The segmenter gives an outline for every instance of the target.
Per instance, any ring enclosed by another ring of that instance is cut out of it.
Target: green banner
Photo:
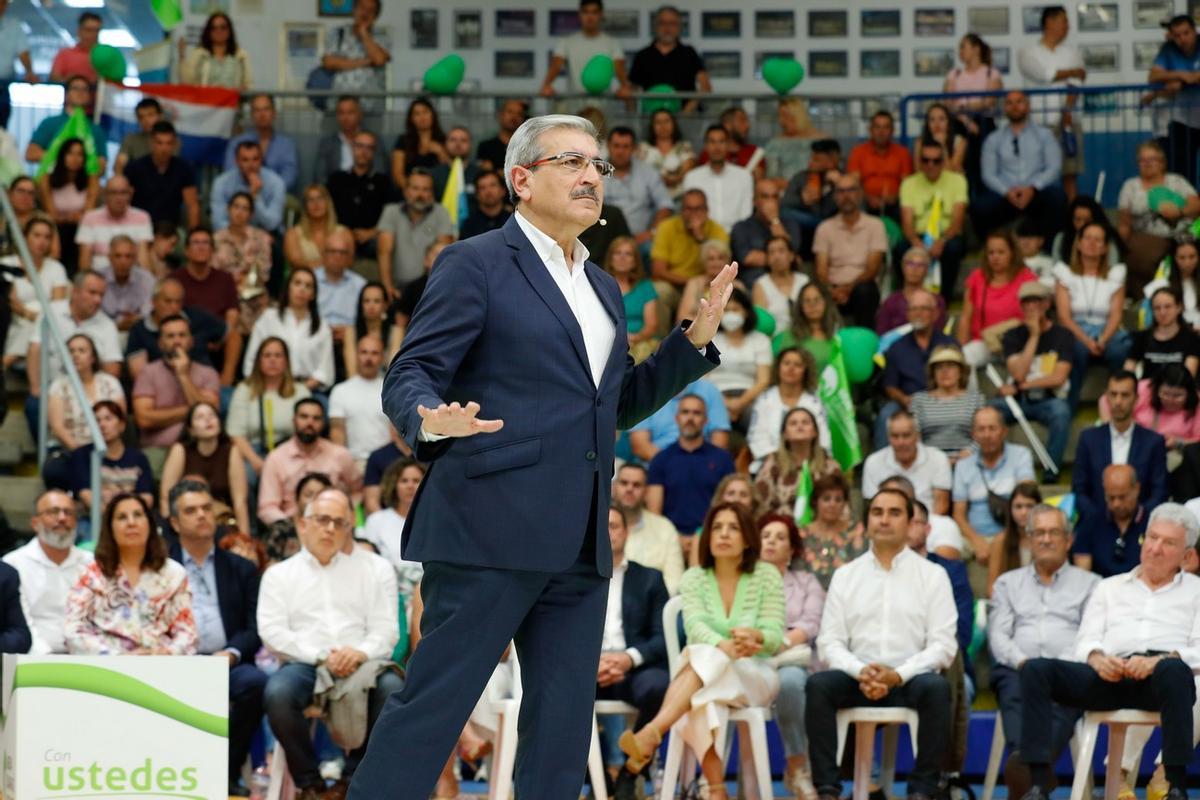
[[[832,454],[844,473],[848,473],[863,460],[853,402],[851,397],[850,386],[846,373],[840,341],[836,337],[832,340],[833,350],[830,362],[822,372],[818,392],[827,414],[831,434]]]
[[[85,170],[89,176],[99,174],[99,158],[96,148],[90,121],[84,109],[78,107],[68,118],[66,122],[47,148],[39,165],[37,178],[53,171],[58,155],[63,143],[70,139],[78,139],[82,141],[85,152]]]
[[[182,4],[180,0],[151,0],[151,9],[164,31],[170,31],[180,24],[183,18]]]

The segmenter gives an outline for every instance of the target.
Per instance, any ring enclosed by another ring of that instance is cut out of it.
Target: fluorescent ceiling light
[[[97,8],[105,6],[104,0],[63,0],[64,5],[76,8]],[[49,5],[47,3],[43,2],[43,6]]]
[[[99,42],[108,45],[118,48],[139,48],[139,43],[127,29],[122,28],[120,29],[102,29],[99,35]]]

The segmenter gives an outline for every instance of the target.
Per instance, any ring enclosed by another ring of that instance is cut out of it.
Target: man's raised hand
[[[433,410],[418,404],[418,412],[423,419],[422,430],[431,435],[451,437],[467,437],[482,433],[491,433],[499,431],[503,426],[503,420],[484,420],[476,418],[481,408],[477,402],[471,401],[464,406],[456,402],[449,404],[442,404]]]
[[[726,304],[732,293],[734,281],[738,273],[738,266],[736,261],[725,266],[710,284],[709,297],[701,299],[696,317],[687,331],[687,338],[698,348],[706,346],[720,327]]]

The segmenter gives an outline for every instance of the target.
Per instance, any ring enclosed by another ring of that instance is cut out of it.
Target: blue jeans
[[[264,695],[264,703],[271,730],[284,749],[288,767],[297,788],[324,787],[310,731],[311,720],[304,716],[304,711],[312,702],[316,671],[313,665],[291,662],[284,665],[268,679]],[[389,695],[402,689],[405,680],[389,669],[378,676],[374,690],[370,692],[368,711],[368,732],[378,717]],[[363,745],[348,755],[342,778],[350,779],[366,748],[365,740]]]
[[[1069,437],[1073,415],[1067,401],[1056,397],[1048,397],[1044,399],[1032,401],[1018,395],[1018,405],[1030,421],[1037,421],[1047,426],[1048,432],[1045,449],[1058,470],[1062,469],[1062,459]],[[992,401],[992,405],[1000,410],[1010,426],[1016,419],[1010,412],[1002,397]]]
[[[1071,384],[1067,400],[1072,412],[1078,408],[1081,390],[1086,377],[1087,368],[1096,359],[1082,342],[1075,338],[1070,376]],[[1127,331],[1118,330],[1106,345],[1102,357],[1110,372],[1121,370],[1131,347],[1131,337]],[[1098,338],[1103,331],[1104,326],[1090,323],[1079,323],[1080,327],[1092,338]]]
[[[786,665],[779,668],[778,672],[780,687],[774,706],[774,710],[787,758],[807,754],[807,742],[805,724],[805,696],[808,674],[806,668],[796,665]]]

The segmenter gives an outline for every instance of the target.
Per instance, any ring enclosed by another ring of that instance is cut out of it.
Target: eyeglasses
[[[50,518],[59,516],[72,517],[76,517],[76,510],[72,507],[54,507],[38,512],[40,516]]]
[[[345,531],[351,529],[351,522],[346,519],[321,514],[307,517],[310,523],[314,524],[320,528],[327,529],[332,528],[339,531]]]
[[[568,151],[519,166],[531,170],[539,166],[550,163],[556,163],[571,172],[579,172],[584,170],[589,164],[595,167],[600,176],[605,177],[613,174],[615,168],[613,164],[600,158],[592,158],[578,152]]]

